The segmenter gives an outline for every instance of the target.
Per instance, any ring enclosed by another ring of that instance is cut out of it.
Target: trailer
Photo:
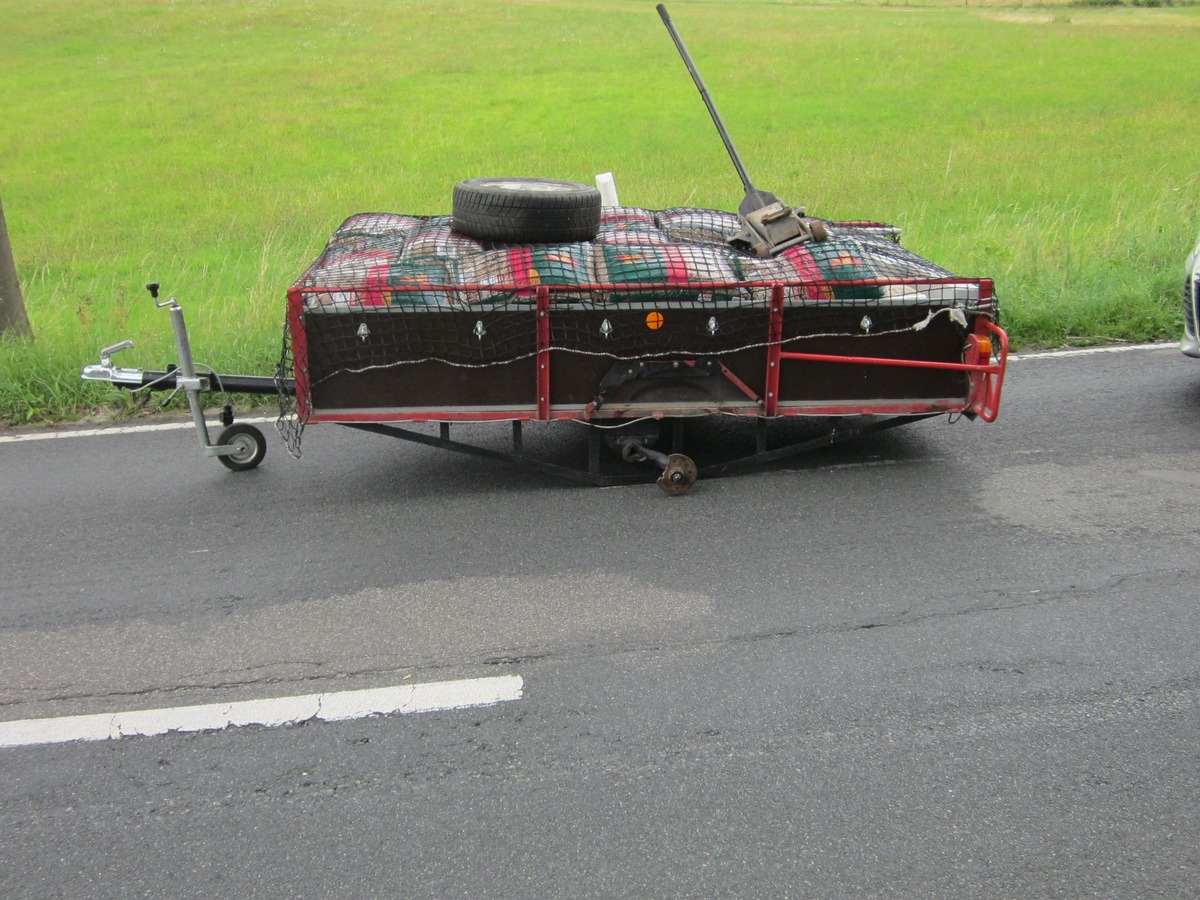
[[[117,368],[111,358],[125,343],[104,349],[100,364],[86,367],[82,377],[140,390],[183,390],[188,397],[203,450],[233,469],[254,468],[265,454],[265,439],[251,425],[233,422],[231,405],[224,405],[222,435],[210,441],[200,396],[208,392],[274,393],[281,403],[277,429],[297,457],[308,426],[337,424],[464,453],[501,459],[599,485],[646,480],[604,463],[606,445],[627,461],[653,462],[664,491],[682,494],[701,476],[720,475],[936,415],[994,421],[999,411],[1008,348],[991,279],[959,277],[900,246],[898,229],[878,222],[814,220],[826,239],[801,242],[764,258],[728,243],[741,224],[733,213],[693,208],[652,209],[602,206],[594,239],[554,243],[481,241],[456,229],[454,217],[373,213],[351,216],[333,233],[324,250],[287,292],[285,338],[278,371],[271,377],[197,372],[178,301],[157,302],[172,314],[179,365],[159,371]],[[683,419],[715,415],[752,421],[755,452],[698,469],[681,445]],[[574,467],[532,458],[523,451],[523,425],[567,420],[589,426],[588,454]],[[827,434],[767,450],[770,423],[795,416],[830,422]],[[453,440],[451,426],[471,422],[509,423],[512,451]],[[540,193],[524,183],[520,196]]]

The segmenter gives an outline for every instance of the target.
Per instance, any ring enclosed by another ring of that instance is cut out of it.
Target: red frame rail
[[[973,374],[966,408],[987,422],[993,422],[997,417],[1007,360],[1008,338],[1003,330],[988,320],[978,319],[976,333],[969,336],[965,353],[966,362],[958,363],[889,358],[833,355],[779,350],[776,355],[779,360],[800,360],[820,362],[965,371]],[[991,335],[996,337],[1000,344],[997,363],[990,363],[992,351]],[[768,363],[768,376],[778,378],[778,364]]]

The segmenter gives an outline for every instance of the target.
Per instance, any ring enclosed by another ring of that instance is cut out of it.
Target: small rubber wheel
[[[595,187],[578,182],[529,178],[476,178],[458,182],[453,191],[452,227],[455,231],[480,240],[513,243],[554,243],[592,240],[598,232],[601,212],[601,195]]]
[[[825,226],[822,222],[814,220],[809,220],[810,233],[815,242],[823,242],[827,241],[829,237],[828,232]]]
[[[227,468],[233,471],[243,471],[255,468],[261,463],[266,453],[266,441],[262,431],[251,425],[243,423],[235,423],[224,429],[217,440],[217,446],[232,446],[236,448],[232,454],[218,456],[219,461]]]

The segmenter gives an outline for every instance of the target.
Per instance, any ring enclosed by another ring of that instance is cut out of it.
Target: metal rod
[[[666,467],[669,461],[669,455],[648,447],[636,440],[630,439],[627,446],[633,449],[643,456],[648,461],[654,462],[661,466]]]
[[[928,418],[936,416],[941,413],[930,413],[898,416],[876,421],[864,426],[837,429],[819,437],[770,450],[711,465],[699,470],[699,476],[707,479],[745,471],[815,450],[829,447]]]
[[[294,379],[286,378],[280,383],[272,376],[231,375],[216,373],[207,374],[219,389],[223,389],[227,393],[237,393],[270,395],[282,392],[287,395],[294,394]],[[177,378],[183,373],[177,369],[172,371],[160,370],[130,370],[138,380],[134,382],[121,382],[116,385],[122,387],[145,389],[151,392],[173,391],[178,388]]]
[[[199,399],[199,391],[195,366],[182,308],[176,303],[172,302],[169,308],[179,360],[179,367],[177,379],[183,378],[182,386],[188,401],[192,417],[197,433],[201,448],[207,451],[213,446],[209,435],[202,405]]]
[[[988,374],[1000,374],[1003,370],[1003,366],[996,364],[975,364],[879,357],[854,357],[837,355],[784,351],[780,353],[780,359],[787,360],[857,364],[972,372]]]
[[[596,437],[596,467],[594,471],[586,471],[513,454],[451,440],[445,440],[405,428],[379,423],[362,423],[342,422],[336,423],[356,430],[388,436],[415,443],[444,449],[472,456],[509,463],[517,467],[540,471],[575,481],[602,486],[643,483],[649,479],[644,475],[628,476],[599,474],[599,436]]]
[[[754,193],[758,189],[752,184],[719,114],[705,86],[700,74],[695,66],[664,5],[660,3],[656,8],[701,95],[703,100],[733,162],[747,194]]]
[[[588,474],[597,478],[600,474],[601,450],[601,438],[599,429],[595,428],[588,428]]]

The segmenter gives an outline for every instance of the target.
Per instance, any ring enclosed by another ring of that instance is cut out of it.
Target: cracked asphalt
[[[1013,360],[996,424],[928,420],[737,477],[700,481],[688,496],[668,499],[654,486],[583,488],[495,463],[323,425],[305,432],[303,460],[292,460],[272,434],[262,468],[236,475],[201,457],[189,430],[0,445],[4,514],[0,530],[0,721],[243,700],[504,674],[524,678],[523,699],[479,709],[0,750],[0,896],[357,897],[1200,897],[1200,503],[1200,364],[1166,348]],[[585,454],[584,436],[570,424],[525,428],[525,450],[562,461]],[[713,452],[753,440],[733,422],[691,423],[687,437]],[[456,425],[454,435],[504,447],[505,429]]]

